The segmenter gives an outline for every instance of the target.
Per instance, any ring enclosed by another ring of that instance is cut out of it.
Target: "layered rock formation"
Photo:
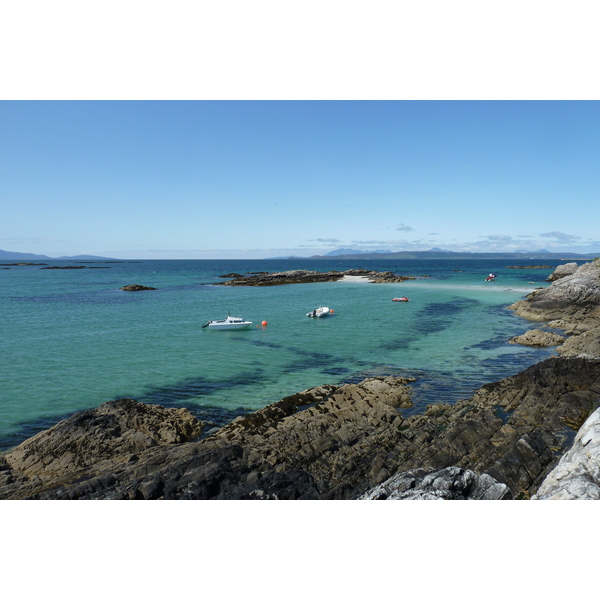
[[[410,405],[410,378],[371,378],[357,384],[321,386],[296,394],[236,420],[204,439],[200,438],[201,425],[186,411],[169,411],[128,400],[108,403],[97,409],[78,414],[20,445],[0,460],[0,498],[75,499],[354,499],[366,494],[381,498],[381,491],[368,491],[382,484],[389,490],[421,488],[422,497],[525,498],[536,492],[545,475],[570,446],[577,429],[600,404],[600,361],[554,358],[535,366],[516,376],[482,387],[474,397],[454,404],[433,404],[423,414],[403,417],[401,407]],[[459,469],[442,475],[428,476],[451,467]],[[149,417],[155,425],[145,425]]]
[[[84,487],[83,481],[98,477],[106,487],[115,481],[115,473],[137,461],[137,457],[156,447],[182,443],[198,436],[203,426],[185,409],[167,409],[159,406],[140,403],[130,399],[124,399],[107,403],[95,409],[80,412],[26,441],[5,456],[0,456],[0,498],[27,497],[34,491],[56,486],[69,487],[77,480]]]

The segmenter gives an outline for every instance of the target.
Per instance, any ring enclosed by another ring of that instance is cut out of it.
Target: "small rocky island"
[[[524,318],[544,323],[538,331],[560,329],[564,342],[554,338],[559,355],[539,363],[518,374],[483,386],[472,397],[453,404],[445,403],[441,389],[439,403],[429,405],[422,414],[406,416],[402,411],[411,406],[413,378],[377,377],[346,385],[324,385],[299,392],[215,430],[198,420],[186,409],[169,409],[128,399],[115,400],[72,416],[0,456],[0,499],[534,499],[600,499],[600,259],[595,259],[509,307]]]
[[[234,273],[221,276],[231,280],[215,285],[240,286],[268,286],[290,284],[338,281],[347,277],[364,277],[371,283],[396,283],[417,278],[410,276],[399,276],[389,271],[381,272],[362,269],[352,269],[354,270],[321,272],[304,270],[296,270],[274,273],[260,273],[241,275]]]
[[[508,266],[505,268],[514,269],[551,269],[552,267],[548,265],[518,265],[516,266]]]
[[[153,287],[149,287],[138,284],[132,284],[121,287],[120,290],[125,291],[135,292],[136,291],[146,291],[155,290],[157,289]]]
[[[107,269],[111,267],[95,266],[91,267],[83,265],[79,265],[75,266],[71,265],[69,266],[50,266],[42,267],[42,270],[46,269],[47,270],[69,270],[90,269]]]

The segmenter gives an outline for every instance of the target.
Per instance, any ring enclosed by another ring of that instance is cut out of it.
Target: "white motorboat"
[[[327,307],[320,307],[309,312],[306,316],[309,317],[316,318],[320,318],[329,315],[332,311]]]
[[[253,323],[250,321],[245,321],[244,319],[228,315],[228,317],[222,320],[212,321],[209,320],[206,324],[202,325],[203,328],[229,330],[234,329],[244,329],[249,327]]]

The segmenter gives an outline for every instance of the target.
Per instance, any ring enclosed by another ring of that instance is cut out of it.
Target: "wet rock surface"
[[[346,276],[359,276],[368,278],[371,283],[396,283],[416,278],[411,276],[400,276],[388,271],[384,272],[372,271],[364,269],[353,269],[355,270],[322,272],[303,270],[297,270],[274,273],[259,273],[243,276],[236,274],[225,275],[222,277],[233,277],[228,281],[215,284],[216,285],[239,286],[265,286],[333,281],[338,281],[342,279]]]

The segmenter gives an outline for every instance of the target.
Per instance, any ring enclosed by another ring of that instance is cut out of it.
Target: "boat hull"
[[[219,330],[226,330],[245,329],[251,326],[252,322],[243,320],[242,318],[228,316],[226,319],[215,321],[209,321],[202,327],[205,328]]]
[[[242,324],[234,323],[236,324],[227,323],[223,324],[219,323],[209,323],[208,326],[209,329],[217,329],[221,330],[230,329],[228,330],[237,329],[245,329],[249,327],[252,323],[251,322],[241,323]]]

